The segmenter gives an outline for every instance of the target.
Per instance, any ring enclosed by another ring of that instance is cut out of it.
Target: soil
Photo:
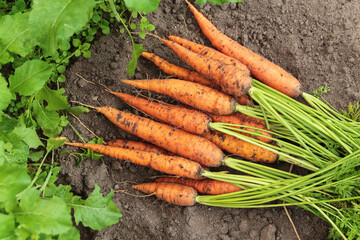
[[[360,2],[355,0],[310,0],[306,1],[296,0],[253,0],[240,3],[232,3],[219,6],[208,4],[201,7],[195,4],[218,28],[230,37],[281,66],[300,80],[304,91],[309,93],[323,85],[331,86],[331,91],[324,97],[339,110],[345,108],[348,103],[360,99],[360,69],[358,61],[360,53],[360,20],[358,16],[360,9]],[[154,197],[142,197],[142,194],[131,189],[131,184],[152,181],[153,176],[163,175],[151,169],[104,157],[100,161],[87,160],[80,165],[76,165],[76,159],[61,157],[61,182],[72,185],[74,192],[85,197],[91,193],[95,184],[100,185],[103,193],[108,194],[111,189],[115,189],[114,201],[124,215],[118,224],[97,232],[80,225],[81,239],[193,239],[199,240],[203,239],[286,240],[297,239],[295,232],[283,208],[255,209],[229,209],[196,205],[192,207],[179,207],[158,200]],[[90,59],[79,58],[66,73],[68,81],[66,87],[69,99],[96,106],[103,106],[107,105],[141,114],[102,90],[101,86],[92,84],[82,79],[104,84],[113,90],[135,94],[139,93],[165,101],[178,103],[166,97],[128,87],[119,83],[119,79],[129,78],[125,71],[132,52],[131,41],[127,35],[119,33],[118,28],[114,26],[109,36],[99,36],[91,47],[92,55]],[[193,16],[183,0],[162,0],[158,10],[145,16],[157,27],[154,33],[164,37],[169,34],[181,36],[199,43],[211,46],[200,30]],[[288,211],[302,240],[327,239],[328,226],[326,222],[299,208],[288,207]],[[83,123],[106,141],[116,138],[140,140],[118,129],[100,114],[92,111],[79,117]],[[148,35],[145,40],[136,39],[137,43],[141,41],[146,49],[178,65],[185,66],[175,55],[156,39]],[[140,58],[134,79],[158,78],[168,77],[147,60]],[[70,121],[83,138],[90,140],[94,136],[75,119],[70,117]],[[72,141],[80,141],[71,128],[67,127],[62,134]],[[66,147],[71,152],[74,148]],[[281,168],[289,168],[283,164]]]

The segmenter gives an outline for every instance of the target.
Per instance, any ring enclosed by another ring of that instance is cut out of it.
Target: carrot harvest
[[[250,75],[250,72],[248,68],[242,63],[238,60],[234,58],[224,54],[214,49],[188,40],[177,36],[176,36],[171,35],[167,37],[172,41],[175,42],[184,47],[194,52],[206,57],[223,62],[223,63],[233,65],[239,68],[239,72],[240,70],[246,74]]]
[[[177,66],[154,54],[155,53],[143,52],[141,56],[151,61],[157,66],[164,72],[169,75],[173,76],[180,79],[198,83],[215,88],[216,88],[216,86],[213,82],[197,72]]]
[[[202,136],[214,143],[222,149],[232,154],[234,154],[248,160],[258,162],[269,163],[273,163],[279,159],[279,155],[268,150],[240,139],[233,136],[216,131],[210,131]]]
[[[180,129],[174,128],[166,124],[160,123],[144,117],[138,116],[134,114],[122,111],[109,107],[95,107],[96,110],[104,115],[115,125],[127,132],[137,136],[153,144],[163,148],[177,155],[183,156],[199,163],[204,166],[213,167],[220,166],[224,158],[224,155],[220,148],[213,143],[204,138],[184,131]]]
[[[187,3],[205,36],[209,39],[213,46],[223,53],[236,59],[237,59],[247,66],[253,76],[269,86],[289,96],[294,98],[298,97],[302,94],[300,82],[289,73],[277,65],[241,45],[218,30],[208,19],[186,0]]]
[[[209,123],[212,119],[206,114],[196,110],[170,104],[163,103],[159,103],[142,98],[133,96],[133,95],[117,92],[108,91],[112,94],[116,96],[129,104],[134,107],[158,119],[175,126],[179,127],[184,130],[188,132],[200,135],[205,133],[209,131]]]
[[[152,144],[138,141],[125,140],[119,139],[115,139],[110,141],[106,144],[109,146],[123,148],[134,150],[144,151],[158,153],[162,154],[171,155],[170,153],[163,149]]]
[[[217,115],[211,114],[210,116],[213,122],[220,122],[224,123],[240,125],[249,126],[261,129],[268,130],[265,121],[263,120],[248,116],[244,114],[240,113],[234,113],[236,114],[226,115]],[[269,133],[264,131],[260,131],[252,128],[242,127],[238,128],[243,129],[248,131],[252,131],[262,134],[260,135],[253,135],[249,133],[239,132],[240,133],[247,136],[254,138],[266,143],[272,142],[272,139],[268,138],[267,137],[272,137],[273,137],[273,135]],[[268,136],[264,137],[262,136]]]
[[[155,196],[167,202],[182,206],[191,206],[195,205],[196,201],[197,193],[195,189],[191,187],[179,184],[162,182],[160,183],[145,183],[131,186],[135,189],[143,192],[147,194],[155,194]]]
[[[98,144],[78,143],[74,143],[66,142],[65,144],[72,146],[79,147],[92,150],[95,152],[106,155],[116,158],[120,160],[128,160],[133,163],[153,168],[154,169],[165,173],[197,179],[201,178],[201,175],[204,171],[200,164],[187,159],[181,157],[165,155],[157,153],[142,151],[128,149],[109,146]]]
[[[167,79],[163,80],[159,79],[151,79],[149,80],[121,80],[123,83],[146,90],[152,91],[169,96],[182,102],[197,109],[208,112],[220,115],[227,115],[235,112],[236,110],[237,103],[236,99],[224,93],[206,86],[196,83],[182,80],[174,79]]]
[[[160,177],[162,178],[158,178],[154,181],[157,183],[161,182],[174,183],[180,184],[192,187],[199,193],[214,195],[224,194],[229,193],[240,191],[242,190],[242,189],[234,185],[227,182],[220,181],[211,179],[196,180],[176,177]]]
[[[220,61],[209,58],[196,53],[174,42],[160,38],[159,39],[171,49],[184,61],[191,67],[201,74],[214,81],[218,85],[220,86],[223,91],[231,95],[238,96],[245,95],[252,86],[252,80],[249,74],[243,71],[240,71],[239,68],[233,65],[226,64]]]

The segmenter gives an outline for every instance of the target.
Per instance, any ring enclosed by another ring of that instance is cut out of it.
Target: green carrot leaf
[[[48,80],[51,74],[52,70],[51,65],[43,61],[39,60],[31,60],[26,62],[15,70],[15,73],[9,77],[9,83],[10,91],[15,93],[16,92],[22,95],[27,96],[32,94],[41,89]]]

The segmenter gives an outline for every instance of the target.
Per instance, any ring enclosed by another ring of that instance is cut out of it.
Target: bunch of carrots
[[[155,36],[174,52],[194,70],[184,69],[173,64],[152,53],[145,52],[141,55],[155,64],[174,79],[128,80],[121,80],[121,82],[135,87],[167,95],[187,105],[187,107],[158,102],[107,89],[107,91],[137,109],[159,120],[157,121],[109,107],[91,107],[104,115],[114,124],[125,131],[142,138],[149,143],[120,140],[109,141],[108,145],[80,143],[66,143],[69,145],[84,148],[119,159],[146,166],[174,176],[159,178],[155,182],[136,185],[132,187],[148,194],[152,194],[168,202],[184,206],[190,206],[198,203],[223,207],[238,207],[242,208],[299,205],[329,222],[335,230],[334,236],[351,239],[354,233],[360,229],[352,218],[350,209],[355,212],[358,208],[359,190],[355,189],[360,179],[358,174],[360,151],[359,123],[345,117],[330,106],[315,98],[301,91],[299,81],[280,67],[237,43],[222,33],[202,14],[186,0],[203,32],[217,50],[187,40],[176,36],[168,36],[169,40]],[[272,163],[278,161],[285,161],[305,168],[315,172],[306,176],[300,176],[262,165],[257,163]],[[247,175],[235,175],[222,172],[215,172],[208,170],[223,164]],[[293,99],[302,96],[311,106],[304,105]],[[349,219],[344,225],[339,226],[340,219]],[[336,204],[336,202],[345,202],[346,208]],[[282,204],[273,204],[273,200],[282,200]],[[237,156],[243,159],[229,157],[225,153]],[[355,174],[348,174],[347,170],[351,170]],[[346,166],[339,170],[340,165]],[[343,189],[348,189],[345,195]]]

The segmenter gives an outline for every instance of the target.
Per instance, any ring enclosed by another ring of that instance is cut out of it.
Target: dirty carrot
[[[202,136],[214,143],[222,149],[232,154],[234,154],[248,160],[259,162],[268,163],[273,163],[279,159],[279,155],[263,148],[240,139],[233,136],[216,131],[210,131]]]
[[[215,88],[217,88],[217,87],[213,82],[197,72],[177,66],[154,54],[155,53],[143,52],[141,56],[151,61],[157,66],[164,72],[169,75],[173,76],[180,79],[194,82],[198,83]]]
[[[169,104],[163,103],[159,103],[142,98],[133,96],[133,95],[118,92],[108,91],[112,94],[116,96],[132,106],[160,120],[175,126],[179,127],[184,130],[188,132],[200,135],[206,133],[209,129],[209,123],[211,119],[208,115],[202,112],[192,109],[180,106]]]
[[[220,115],[227,115],[235,112],[236,110],[237,102],[235,98],[215,89],[196,83],[182,80],[174,79],[153,79],[149,80],[121,80],[121,82],[133,86],[146,90],[152,91],[169,96],[182,102],[197,109],[208,112]]]
[[[119,139],[116,139],[109,141],[107,145],[109,146],[123,148],[134,150],[144,151],[157,153],[169,155],[170,153],[167,151],[163,149],[152,144],[138,141],[125,140]]]
[[[252,80],[249,74],[243,71],[239,71],[239,68],[233,65],[223,63],[223,62],[206,57],[189,50],[174,42],[157,37],[171,49],[184,61],[191,67],[201,74],[210,79],[220,86],[223,91],[231,95],[238,96],[245,95],[252,86]]]
[[[302,93],[299,81],[289,73],[277,65],[241,45],[218,30],[208,19],[186,0],[187,3],[205,36],[209,39],[213,46],[223,53],[236,59],[237,59],[247,66],[253,76],[269,86],[293,98],[299,97]]]
[[[180,184],[192,187],[199,193],[214,195],[224,194],[234,192],[241,191],[242,189],[230,183],[216,180],[210,179],[197,180],[184,178],[174,177],[160,177],[162,178],[158,178],[154,181],[157,183],[161,182],[174,183]]]
[[[240,105],[250,106],[254,106],[253,100],[251,99],[249,95],[244,95],[240,97],[235,97],[237,101]]]
[[[170,203],[182,206],[190,206],[195,205],[196,201],[197,193],[195,189],[191,187],[179,184],[162,182],[163,183],[145,183],[131,186],[135,189],[148,194],[153,194],[160,199],[161,199]]]
[[[217,115],[211,114],[210,116],[213,122],[219,122],[231,124],[242,125],[245,127],[238,127],[247,131],[252,131],[262,134],[260,135],[253,135],[249,133],[242,132],[238,132],[244,135],[249,136],[255,139],[257,139],[263,142],[268,143],[272,142],[273,140],[267,137],[274,137],[271,133],[254,129],[255,128],[261,129],[268,130],[265,121],[263,120],[248,116],[244,114],[240,113],[234,113],[236,114],[226,115]],[[249,126],[254,128],[248,128],[244,126]]]
[[[242,63],[238,60],[234,58],[224,54],[214,49],[188,40],[177,36],[176,36],[171,35],[167,37],[172,41],[175,42],[188,49],[203,56],[216,60],[218,60],[226,64],[230,64],[235,66],[239,68],[239,71],[243,71],[245,73],[249,75],[250,73],[249,69]]]
[[[127,160],[133,163],[153,168],[155,170],[174,175],[187,177],[195,179],[199,179],[204,171],[200,164],[184,158],[175,156],[170,156],[157,153],[135,150],[102,145],[100,144],[74,143],[66,142],[65,144],[72,146],[93,150],[95,152],[106,155],[116,158],[120,160]]]
[[[213,143],[202,137],[189,133],[177,128],[172,127],[166,124],[157,122],[147,118],[135,115],[131,113],[118,110],[111,107],[93,107],[99,112],[106,116],[112,123],[127,132],[137,136],[151,143],[178,155],[182,156],[197,162],[204,166],[213,167],[221,165],[224,155],[220,148]]]

